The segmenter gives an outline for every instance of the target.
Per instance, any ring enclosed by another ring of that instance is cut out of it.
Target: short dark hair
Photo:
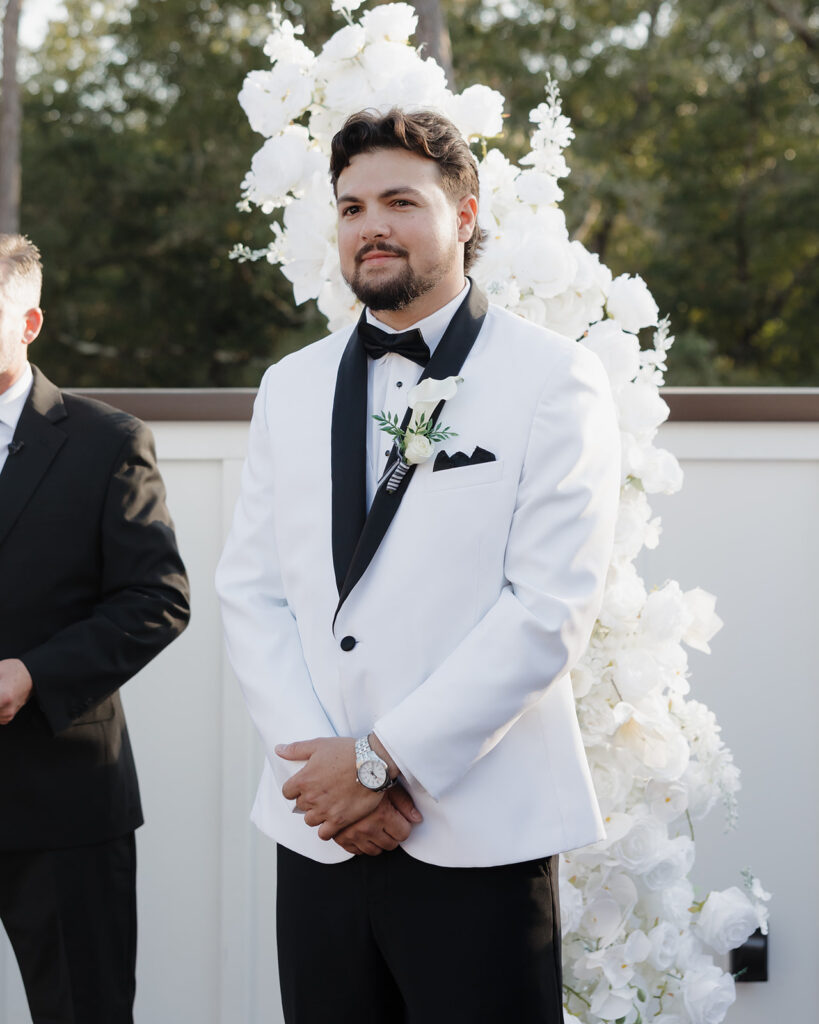
[[[340,174],[350,163],[354,156],[380,149],[394,149],[401,148],[436,162],[440,171],[442,188],[449,197],[457,201],[469,194],[479,197],[479,183],[476,161],[466,141],[454,124],[444,116],[432,111],[409,113],[394,108],[383,115],[371,110],[365,110],[351,115],[332,139],[330,167],[331,181],[335,193]],[[478,255],[485,235],[477,223],[464,249],[464,270],[468,272]]]

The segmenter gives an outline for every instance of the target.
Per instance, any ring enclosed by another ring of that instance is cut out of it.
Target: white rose
[[[603,604],[599,617],[602,624],[609,627],[616,627],[637,619],[647,596],[644,585],[633,563],[628,562],[610,566],[603,600]]]
[[[652,436],[656,430],[668,417],[669,407],[653,386],[640,383],[626,383],[615,396],[617,405],[620,428],[638,439]]]
[[[304,111],[312,100],[312,82],[298,65],[278,64],[272,71],[250,71],[246,77],[239,95],[239,101],[253,130],[267,137],[275,136]]]
[[[363,28],[357,25],[349,25],[340,29],[329,38],[322,48],[317,69],[319,73],[329,77],[331,70],[327,65],[339,61],[350,60],[358,56],[366,44],[366,36]]]
[[[659,517],[651,518],[651,508],[644,492],[633,486],[628,486],[622,489],[615,532],[614,558],[631,562],[644,546],[651,549],[657,546],[661,530],[661,521]]]
[[[433,446],[428,437],[408,432],[406,436],[404,451],[404,458],[407,463],[411,465],[422,463],[429,459],[433,450]]]
[[[629,769],[628,759],[619,751],[609,745],[605,747],[596,746],[592,749],[596,756],[590,756],[589,760],[595,792],[603,815],[608,814],[625,805],[626,798],[631,790],[633,782],[633,776]]]
[[[619,742],[633,753],[647,770],[650,777],[668,781],[675,781],[683,775],[689,762],[690,754],[689,744],[682,732],[671,723],[652,720],[652,716],[634,710],[630,718],[617,730],[616,737]]]
[[[642,466],[639,477],[646,493],[674,494],[681,489],[683,481],[683,471],[678,461],[674,455],[666,450],[650,446],[645,452]]]
[[[634,332],[657,323],[659,313],[658,308],[645,283],[639,275],[632,277],[621,275],[611,283],[607,299],[607,308],[610,315],[627,331]]]
[[[267,140],[259,151],[252,158],[251,169],[245,181],[248,198],[258,206],[274,208],[284,204],[289,194],[299,190],[315,172],[326,173],[325,161],[321,154],[310,146],[307,130],[300,126],[291,126],[282,133]]]
[[[664,823],[669,824],[685,812],[688,806],[688,793],[686,787],[680,781],[667,783],[652,778],[646,787],[645,796],[653,816]]]
[[[361,25],[366,34],[367,42],[373,42],[386,39],[393,42],[406,43],[414,33],[417,25],[417,12],[407,3],[381,4],[380,6],[365,12],[361,19]]]
[[[700,588],[695,588],[684,593],[683,598],[691,619],[683,636],[684,642],[696,649],[710,654],[709,642],[722,627],[723,622],[715,612],[716,597]]]
[[[480,207],[482,220],[490,217],[497,221],[495,225],[517,206],[515,183],[518,170],[498,149],[490,149],[486,156],[478,166],[481,201]],[[492,226],[487,221],[481,225],[491,231]]]
[[[693,1024],[721,1024],[729,1008],[734,1002],[736,997],[734,979],[711,962],[709,958],[703,958],[703,961],[687,971],[683,983],[683,994],[684,1004]]]
[[[676,642],[680,640],[690,621],[690,614],[684,600],[682,591],[677,581],[668,581],[663,587],[650,593],[641,612],[640,622],[647,641],[653,644],[668,640]]]
[[[606,370],[613,389],[617,389],[635,378],[639,369],[640,348],[638,339],[632,334],[626,333],[610,320],[602,320],[591,327],[582,343],[600,358]]]
[[[691,910],[694,900],[694,891],[691,883],[687,878],[683,878],[657,894],[659,903],[659,909],[657,916],[667,920],[681,929],[687,928],[691,920]]]
[[[518,175],[514,184],[517,197],[521,202],[536,206],[545,206],[559,202],[563,197],[563,192],[554,178],[534,169],[528,169]],[[573,243],[576,259],[578,255]]]
[[[758,915],[753,905],[744,893],[736,887],[731,887],[721,892],[711,892],[707,899],[698,918],[698,930],[704,941],[719,954],[725,954],[742,944],[756,929],[759,925]]]
[[[644,882],[648,888],[655,891],[664,890],[669,886],[687,875],[693,865],[695,854],[694,842],[687,836],[679,836],[668,841],[665,845],[660,859],[644,876]]]
[[[680,930],[668,921],[664,921],[648,932],[648,938],[651,944],[651,951],[649,955],[649,961],[656,969],[663,972],[669,970],[674,963],[680,942]]]
[[[693,820],[701,820],[708,815],[721,795],[716,781],[699,761],[691,761],[688,766],[681,780],[687,791],[688,797],[688,811]]]
[[[624,701],[636,703],[656,686],[661,685],[662,680],[658,672],[658,665],[651,652],[641,648],[626,648],[617,653],[613,673],[613,680]]]
[[[572,286],[580,292],[591,289],[600,293],[601,302],[605,297],[611,285],[612,275],[608,267],[601,263],[598,255],[587,250],[579,240],[573,240],[570,245],[577,261],[578,269]],[[600,315],[597,319],[602,319],[602,308]]]
[[[357,61],[350,61],[336,67],[326,83],[324,101],[326,105],[334,114],[332,121],[336,124],[341,124],[351,113],[374,105],[372,99],[372,88]],[[311,118],[311,129],[315,130],[313,120]]]
[[[583,914],[584,904],[583,895],[580,889],[567,881],[560,881],[560,903],[561,925],[564,933],[575,931],[579,925]]]
[[[577,709],[580,727],[587,744],[597,741],[612,734],[618,727],[611,707],[605,699],[595,694],[591,694],[579,702]]]
[[[602,297],[597,289],[591,288],[579,293],[573,286],[560,295],[545,300],[545,320],[544,325],[573,339],[580,339],[588,328],[589,324],[599,319],[602,314]]]
[[[504,98],[502,94],[484,85],[477,84],[469,87],[445,102],[445,113],[467,139],[476,137],[489,138],[499,135],[503,128],[503,115]]]
[[[535,295],[530,293],[520,298],[514,310],[518,315],[531,322],[541,326],[545,325],[546,311],[544,302]]]
[[[612,852],[626,869],[637,874],[642,874],[648,871],[659,859],[667,839],[666,829],[663,824],[648,816],[637,820],[627,835],[615,845]]]

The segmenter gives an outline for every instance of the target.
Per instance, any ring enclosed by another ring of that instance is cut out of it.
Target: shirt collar
[[[33,375],[30,364],[26,363],[25,369],[20,378],[0,395],[0,422],[4,423],[14,431],[16,427],[33,383]]]
[[[467,279],[461,291],[450,302],[426,317],[402,329],[404,331],[415,329],[420,330],[426,343],[430,350],[430,354],[434,352],[456,311],[465,299],[470,287],[470,281]],[[389,333],[402,333],[390,327],[376,318],[368,307],[366,313],[367,322]]]

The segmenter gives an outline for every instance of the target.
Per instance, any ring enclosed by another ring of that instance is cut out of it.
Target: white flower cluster
[[[618,409],[624,456],[620,512],[603,605],[588,650],[571,674],[580,723],[607,830],[605,841],[564,857],[561,866],[566,1024],[621,1021],[625,1024],[720,1024],[734,998],[734,981],[711,958],[741,944],[757,926],[766,927],[765,892],[749,874],[745,892],[735,887],[697,901],[688,877],[694,860],[693,824],[723,798],[731,816],[740,778],[711,711],[689,698],[687,645],[703,652],[721,625],[710,594],[669,581],[649,594],[633,562],[641,550],[659,543],[661,521],[651,513],[648,494],[677,492],[683,476],[675,457],[653,444],[669,409],[659,393],[672,338],[643,279],[624,275],[615,279],[599,259],[570,237],[559,203],[563,196],[558,180],[569,173],[563,152],[574,136],[554,83],[547,82],[545,100],[532,113],[531,149],[517,166],[485,141],[501,133],[503,96],[479,84],[453,95],[439,66],[410,45],[417,15],[407,3],[383,4],[352,19],[362,0],[332,0],[347,22],[315,55],[298,38],[298,30],[277,16],[265,49],[272,68],[250,73],[239,97],[252,126],[266,137],[243,184],[243,202],[278,214],[273,224],[274,240],[262,253],[237,246],[237,259],[268,257],[292,283],[297,304],[314,297],[333,330],[357,317],[356,301],[339,274],[334,207],[327,171],[330,138],[347,116],[361,108],[437,109],[452,119],[467,139],[482,142],[480,223],[488,239],[472,275],[493,301],[533,321],[576,338],[599,356],[607,370]],[[654,328],[650,346],[641,349],[638,331]]]

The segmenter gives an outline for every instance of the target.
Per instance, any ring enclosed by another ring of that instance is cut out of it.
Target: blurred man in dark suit
[[[177,548],[150,432],[138,419],[100,403],[63,393],[27,360],[28,347],[39,333],[44,319],[39,305],[42,274],[38,248],[20,235],[0,235],[0,915],[20,965],[34,1024],[128,1024],[132,1021],[136,943],[134,830],[143,822],[135,768],[118,689],[186,628],[189,614],[187,578]]]

